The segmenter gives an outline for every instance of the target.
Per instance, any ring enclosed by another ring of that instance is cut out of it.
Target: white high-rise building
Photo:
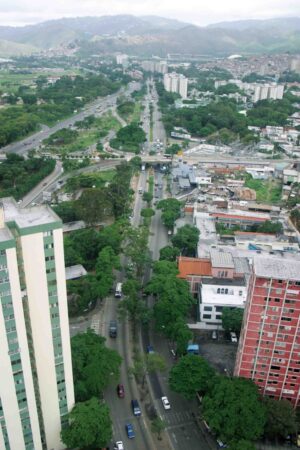
[[[254,87],[253,101],[254,103],[260,100],[269,99],[277,100],[278,99],[282,99],[283,97],[284,89],[284,85],[274,84],[255,84]]]
[[[117,54],[116,57],[116,63],[120,65],[124,65],[128,64],[128,55],[126,54]]]
[[[67,305],[62,226],[61,221],[48,206],[38,206],[30,208],[20,208],[12,198],[6,198],[1,200],[0,213],[0,450],[59,450],[65,448],[60,439],[60,431],[66,420],[66,415],[74,405],[74,395]]]
[[[185,99],[187,98],[188,86],[188,78],[182,75],[180,75],[179,80],[179,93],[183,99]]]
[[[143,70],[153,72],[157,72],[163,74],[167,73],[168,68],[167,63],[168,62],[161,60],[163,61],[143,61],[141,64]]]
[[[179,93],[180,94],[182,98],[187,98],[188,82],[188,78],[181,74],[175,73],[177,72],[171,72],[173,73],[168,73],[164,75],[164,88],[169,92]]]

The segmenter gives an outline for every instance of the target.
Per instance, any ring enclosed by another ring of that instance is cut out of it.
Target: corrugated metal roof
[[[230,253],[218,250],[219,249],[211,249],[210,253],[211,257],[212,267],[221,268],[229,268],[234,269],[235,267],[232,255]]]

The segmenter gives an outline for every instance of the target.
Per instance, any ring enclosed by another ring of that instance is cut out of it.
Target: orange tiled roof
[[[203,259],[187,257],[182,257],[178,257],[178,262],[179,278],[185,278],[189,275],[210,276],[213,274],[211,272],[212,268],[211,263],[209,259]]]

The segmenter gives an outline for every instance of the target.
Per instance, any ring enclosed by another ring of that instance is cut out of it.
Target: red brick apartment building
[[[262,394],[279,399],[289,399],[295,407],[299,406],[300,390],[300,261],[293,259],[287,259],[283,257],[265,257],[257,255],[253,262],[253,269],[245,309],[243,325],[239,343],[234,375],[252,379],[258,386]]]

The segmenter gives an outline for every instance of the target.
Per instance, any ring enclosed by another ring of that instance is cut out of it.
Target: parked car
[[[133,425],[130,423],[129,423],[125,425],[126,432],[129,439],[131,439],[135,437],[134,428],[133,430]]]
[[[161,398],[164,409],[167,410],[171,409],[171,408],[168,398],[165,396],[164,396]]]
[[[124,446],[122,441],[118,441],[116,442],[115,442],[114,446],[114,450],[124,450]]]
[[[230,336],[232,344],[233,343],[237,343],[238,341],[237,336],[235,332],[230,332]]]
[[[117,387],[117,394],[119,398],[124,398],[125,396],[125,392],[124,385],[122,384],[118,384]]]

